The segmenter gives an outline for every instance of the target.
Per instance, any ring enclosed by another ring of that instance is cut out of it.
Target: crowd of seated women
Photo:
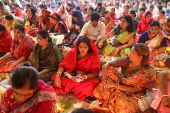
[[[170,17],[166,17],[164,9],[159,7],[157,9],[154,4],[149,3],[145,3],[145,0],[140,2],[117,2],[108,4],[103,7],[101,3],[97,3],[95,8],[93,3],[84,5],[76,4],[72,0],[68,3],[62,2],[58,2],[56,6],[54,4],[49,5],[43,1],[39,1],[40,3],[33,1],[31,5],[27,0],[27,6],[22,2],[24,9],[20,9],[15,0],[11,3],[0,1],[0,26],[0,73],[12,72],[10,83],[11,87],[4,92],[0,101],[0,113],[6,113],[10,112],[19,113],[23,113],[27,112],[34,113],[56,113],[55,105],[57,101],[57,94],[68,94],[71,92],[81,101],[91,100],[96,100],[101,102],[103,107],[99,106],[95,107],[106,111],[104,112],[121,113],[135,113],[139,111],[138,98],[145,95],[146,89],[157,88],[158,90],[151,106],[160,113],[166,113],[170,112],[170,94],[169,90],[170,86],[168,79],[170,79],[169,71],[164,71],[157,74],[153,64],[159,61],[168,62],[168,55],[165,51],[170,43]],[[71,49],[62,59],[60,48],[55,44],[50,36],[51,34],[56,35],[64,35],[63,46],[65,42],[71,45]],[[107,62],[106,64],[102,65],[98,54],[111,56],[117,58],[112,61]],[[149,10],[145,5],[150,5]],[[40,7],[36,9],[35,5]],[[139,9],[137,5],[141,6]],[[32,39],[35,37],[36,41]],[[156,82],[158,80],[158,87]],[[94,40],[92,37],[96,37]]]

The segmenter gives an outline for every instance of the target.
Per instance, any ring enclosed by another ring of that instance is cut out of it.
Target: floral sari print
[[[12,38],[10,34],[7,30],[6,27],[5,29],[1,35],[0,36],[0,52],[2,52],[6,53],[10,51],[10,49],[12,42]]]
[[[133,68],[128,68],[127,65],[129,62],[128,56],[124,58],[122,58],[112,63],[118,63],[120,64],[115,64],[116,68],[118,66],[122,67],[122,71],[121,72],[117,70],[117,69],[113,67],[109,67],[107,71],[107,75],[108,75],[107,79],[101,82],[96,88],[93,92],[95,97],[102,102],[103,102],[103,108],[99,108],[102,109],[108,109],[106,110],[110,113],[135,113],[138,111],[138,107],[137,98],[140,96],[144,95],[143,90],[146,88],[150,88],[155,87],[156,75],[155,70],[151,67],[141,68],[131,69]],[[127,92],[114,88],[105,88],[105,84],[109,81],[113,81],[118,83],[121,84],[133,86],[136,86],[141,89],[141,91],[133,93]],[[107,96],[108,94],[108,100],[104,98],[106,94]]]
[[[43,82],[44,81],[39,80],[37,90],[36,88],[35,92],[32,97],[28,100],[24,102],[15,102],[15,98],[13,94],[13,91],[12,87],[8,89],[7,90],[3,95],[0,106],[0,112],[3,113],[8,113],[6,112],[15,113],[42,113],[47,110],[44,107],[50,108],[50,112],[48,111],[50,113],[56,113],[56,108],[53,106],[56,104],[57,96],[54,90],[50,86]],[[45,102],[46,104],[44,105],[41,103]],[[52,108],[51,106],[50,102],[51,104],[52,102]]]

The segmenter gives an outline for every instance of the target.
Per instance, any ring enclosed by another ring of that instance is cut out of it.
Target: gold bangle
[[[86,77],[85,78],[84,80],[87,80],[88,76],[87,78],[87,75],[82,75]]]
[[[58,71],[57,74],[59,74],[60,77],[61,73],[61,72]]]
[[[162,98],[170,98],[170,95],[162,95]]]
[[[101,40],[99,43],[103,44],[103,42]]]

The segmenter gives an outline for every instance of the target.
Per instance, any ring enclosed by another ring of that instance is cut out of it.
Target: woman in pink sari
[[[11,46],[10,51],[11,52],[6,53],[4,56],[0,57],[0,72],[5,72],[16,69],[20,64],[27,60],[35,45],[35,44],[32,38],[29,37],[31,36],[25,35],[24,28],[24,26],[20,24],[19,24],[14,27],[14,39]]]
[[[157,74],[158,85],[159,87],[157,91],[157,94],[156,94],[154,99],[151,105],[152,108],[156,109],[158,113],[170,113],[170,71],[164,71]]]
[[[154,19],[152,17],[152,13],[150,11],[146,11],[143,15],[141,20],[138,24],[137,29],[137,33],[140,34],[141,34],[148,30],[151,23]]]
[[[94,43],[90,38],[83,36],[78,39],[76,47],[69,51],[69,52],[65,57],[61,63],[59,64],[59,68],[57,73],[52,77],[52,81],[55,83],[54,86],[55,87],[57,92],[63,94],[67,94],[72,91],[74,92],[74,93],[78,98],[78,99],[83,101],[84,100],[88,97],[94,97],[93,93],[92,93],[95,87],[99,84],[98,75],[98,74],[100,70],[100,60],[98,56],[98,50]],[[64,70],[69,73],[74,72],[73,77],[70,78],[78,78],[81,81],[76,82],[75,79],[72,80],[72,79],[65,78],[64,76],[60,76],[63,74]]]
[[[17,69],[18,70],[13,71],[11,79],[11,83],[12,87],[6,90],[6,91],[3,95],[0,104],[0,113],[24,113],[56,113],[56,111],[54,105],[56,102],[57,96],[55,90],[41,80],[38,80],[38,73],[36,69],[32,67],[24,66],[22,66]]]

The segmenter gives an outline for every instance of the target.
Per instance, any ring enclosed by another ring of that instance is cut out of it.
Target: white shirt
[[[106,28],[104,23],[100,21],[98,21],[98,23],[96,27],[94,27],[91,25],[91,21],[90,21],[86,23],[83,27],[80,34],[78,35],[81,36],[85,36],[85,35],[93,40],[98,40],[96,39],[104,38],[102,37],[106,34],[105,33]]]
[[[123,12],[123,10],[120,6],[119,9],[115,8],[116,17],[118,17],[116,18],[120,17]]]

